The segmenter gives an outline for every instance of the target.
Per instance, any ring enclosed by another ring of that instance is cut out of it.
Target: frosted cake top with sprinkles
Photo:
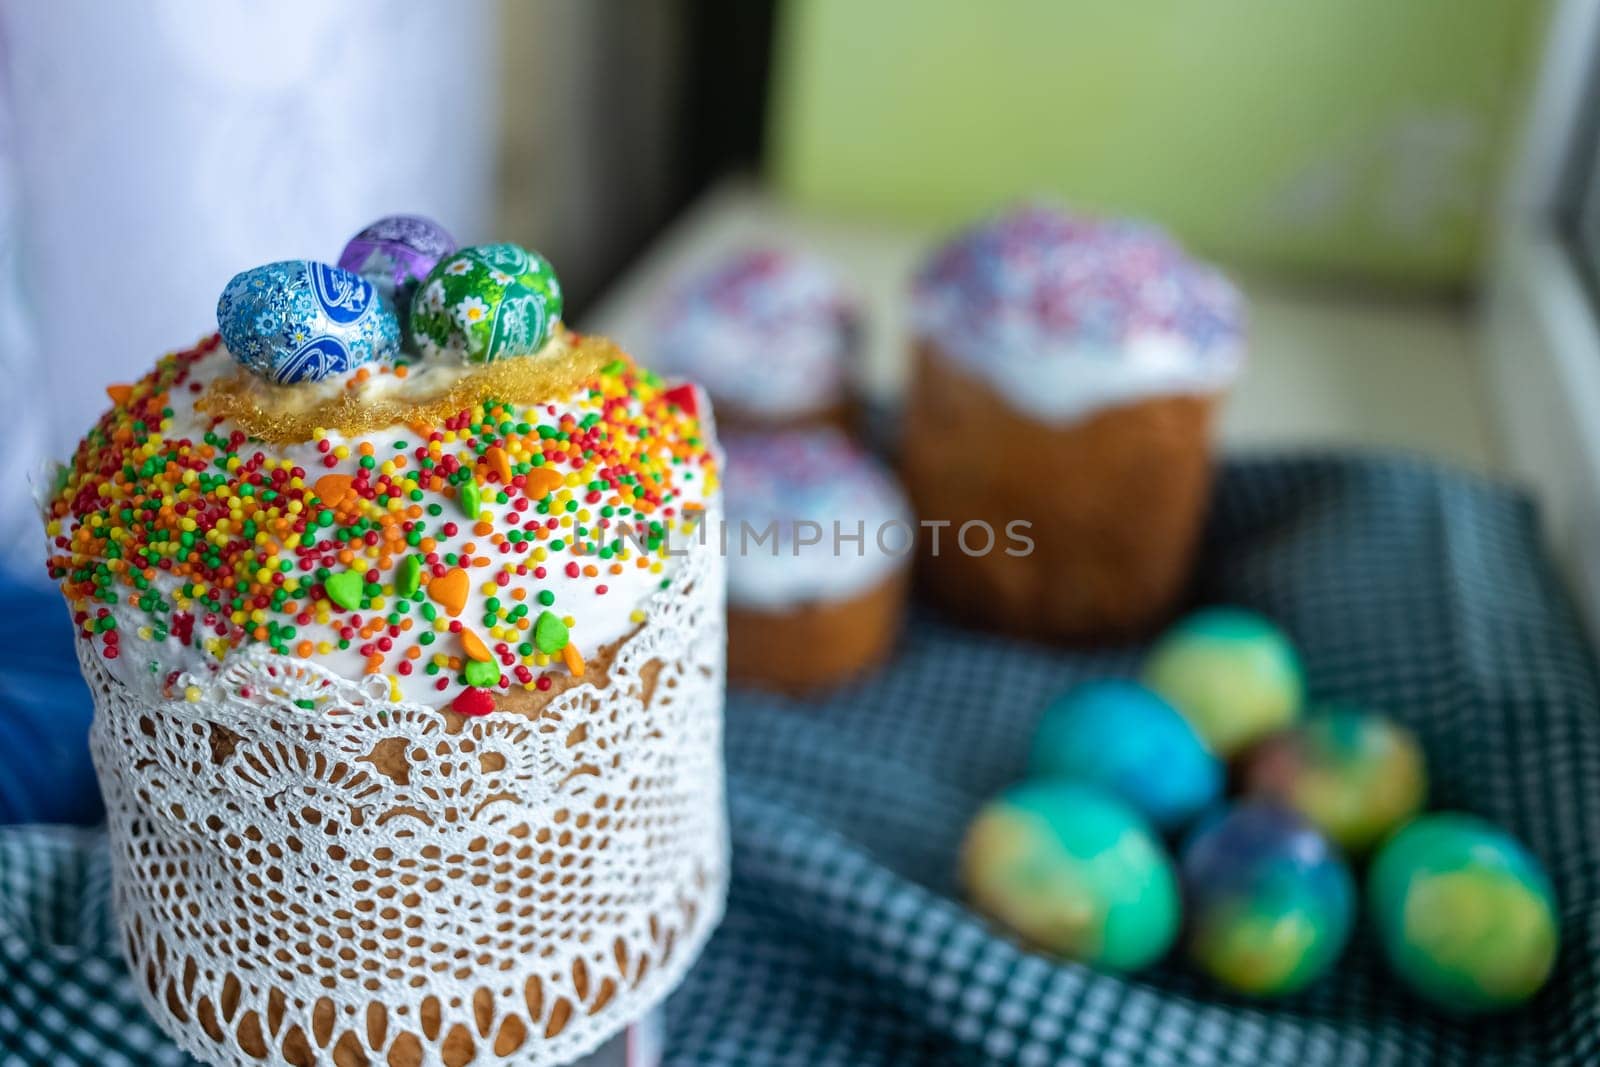
[[[1041,421],[1070,421],[1103,409],[1161,395],[1217,392],[1231,383],[1241,365],[1244,345],[1242,300],[1236,288],[1217,270],[1188,256],[1166,233],[1149,224],[1071,214],[1046,203],[1029,203],[968,230],[937,250],[916,278],[912,322],[918,338],[990,384],[1016,407]]]

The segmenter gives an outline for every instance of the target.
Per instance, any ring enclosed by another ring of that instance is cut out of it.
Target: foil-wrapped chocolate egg
[[[411,215],[394,215],[382,218],[361,230],[346,245],[338,261],[339,267],[361,275],[374,285],[382,295],[391,301],[403,320],[409,313],[410,304],[416,289],[442,258],[456,249],[456,242],[442,226],[430,219]]]
[[[392,361],[399,349],[400,327],[394,309],[381,299],[375,287],[361,276],[339,267],[308,260],[287,260],[256,267],[233,276],[216,305],[220,336],[235,360],[257,375],[280,384],[315,382],[370,363]]]
[[[425,358],[480,363],[533,354],[542,348],[562,316],[561,288],[551,265],[542,257],[509,242],[465,248],[439,261],[419,288],[413,300],[409,328],[418,350]]]

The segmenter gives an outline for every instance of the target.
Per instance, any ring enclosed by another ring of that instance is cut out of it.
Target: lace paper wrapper
[[[565,1063],[583,1056],[658,1003],[676,985],[721,915],[728,871],[721,749],[724,663],[723,562],[713,546],[693,545],[672,586],[657,595],[642,626],[620,646],[602,685],[582,684],[561,694],[536,715],[500,711],[452,729],[438,710],[389,701],[385,684],[354,685],[307,662],[263,654],[243,655],[213,679],[179,679],[177,700],[137,692],[110,676],[93,648],[80,642],[79,658],[97,705],[90,743],[108,809],[118,909],[128,959],[152,1017],[187,1051],[210,1064],[448,1065]]]

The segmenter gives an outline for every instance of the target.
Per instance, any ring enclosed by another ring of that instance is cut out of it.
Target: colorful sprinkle
[[[395,581],[395,591],[399,596],[408,598],[414,596],[419,591],[422,566],[421,559],[414,555],[408,555],[402,559],[397,569]]]
[[[495,710],[494,695],[485,688],[467,688],[454,699],[451,706],[453,710],[462,715],[472,717],[488,715]]]
[[[616,634],[585,629],[585,605],[615,600],[623,574],[649,574],[651,589],[670,580],[668,535],[688,527],[682,516],[716,485],[716,465],[695,421],[666,399],[662,382],[622,359],[558,404],[516,405],[485,399],[447,417],[432,414],[354,439],[321,429],[304,442],[281,447],[254,440],[231,422],[193,412],[193,400],[228,364],[214,336],[191,350],[168,356],[115,400],[58,478],[48,520],[51,575],[60,582],[80,632],[109,660],[123,659],[142,673],[155,646],[170,643],[201,654],[192,664],[218,667],[234,649],[260,644],[284,655],[343,664],[352,676],[376,675],[408,698],[453,702],[470,661],[483,689],[550,690],[552,673],[584,668],[571,635],[601,644]],[[637,626],[647,615],[639,601],[624,605],[614,622]],[[573,600],[571,581],[611,595]],[[630,527],[644,534],[640,545],[624,534]]]
[[[549,655],[560,651],[567,646],[569,639],[568,627],[562,618],[547,610],[539,615],[534,628],[534,642],[539,651]]]
[[[329,600],[345,610],[352,611],[360,608],[364,593],[364,580],[362,575],[353,571],[345,571],[330,575],[323,584]]]
[[[428,585],[427,590],[430,598],[441,606],[452,617],[459,616],[465,606],[469,590],[470,580],[465,570],[456,568],[434,578]]]

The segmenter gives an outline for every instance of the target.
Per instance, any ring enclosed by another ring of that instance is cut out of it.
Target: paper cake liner
[[[1016,410],[991,388],[926,341],[918,345],[902,437],[902,473],[921,520],[948,520],[936,557],[926,534],[919,544],[920,579],[931,597],[965,620],[1023,636],[1071,641],[1133,636],[1155,627],[1172,612],[1185,589],[1203,522],[1212,478],[1211,429],[1217,398],[1211,395],[1161,396],[1115,407],[1060,425],[1044,424]],[[962,524],[975,521],[987,522],[995,533],[995,550],[972,556],[960,550],[955,539]],[[1007,525],[1015,520],[1030,521],[1031,555],[1008,555]]]

